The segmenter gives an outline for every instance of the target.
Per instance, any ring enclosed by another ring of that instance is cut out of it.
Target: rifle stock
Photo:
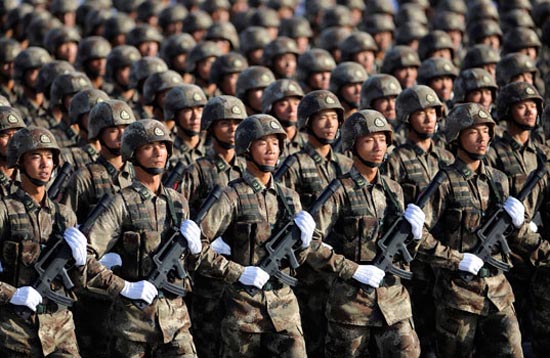
[[[176,189],[175,184],[182,180],[185,167],[183,163],[184,162],[179,161],[175,167],[174,167],[170,173],[165,179],[163,183],[164,186],[169,188]]]
[[[72,169],[72,165],[66,161],[60,169],[54,181],[48,190],[48,197],[52,200],[56,200],[65,185],[65,183],[70,176]]]

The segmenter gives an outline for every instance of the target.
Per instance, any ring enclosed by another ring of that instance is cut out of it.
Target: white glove
[[[158,294],[158,290],[153,284],[145,280],[135,282],[131,282],[125,281],[124,287],[120,293],[123,296],[133,300],[144,300],[147,304],[151,304],[155,298]]]
[[[9,302],[14,305],[26,306],[34,312],[36,312],[36,308],[42,301],[42,297],[33,287],[29,286],[24,286],[16,289],[16,290]]]
[[[421,208],[414,204],[410,203],[407,207],[404,213],[404,218],[411,224],[412,232],[414,240],[420,240],[422,237],[422,233],[425,220],[425,214]]]
[[[360,265],[357,269],[355,273],[353,274],[352,278],[362,283],[370,286],[376,288],[378,288],[381,282],[385,275],[385,272],[377,267],[372,265]]]
[[[246,266],[244,271],[239,278],[239,282],[246,286],[254,286],[259,289],[263,289],[262,288],[269,279],[269,274],[259,267],[255,266]]]
[[[529,223],[529,228],[533,233],[537,233],[538,231],[538,227],[536,223],[532,221],[530,222]],[[0,267],[1,269],[1,264]]]
[[[333,250],[333,247],[330,245],[324,242],[322,242],[321,245],[326,248],[332,250]]]
[[[316,224],[311,215],[306,211],[300,211],[295,215],[294,220],[301,232],[301,248],[304,249],[308,247],[312,239]]]
[[[110,269],[115,266],[122,266],[122,261],[120,255],[116,253],[112,252],[108,253],[106,253],[99,261],[100,263],[108,269]]]
[[[218,237],[218,238],[214,240],[211,244],[211,248],[217,253],[221,255],[227,255],[227,256],[231,255],[231,249],[229,245],[224,241],[222,237]]]
[[[459,264],[459,270],[471,273],[471,274],[476,275],[483,266],[484,264],[483,260],[481,259],[477,256],[473,254],[469,253],[464,253],[464,257]]]
[[[70,227],[65,230],[64,235],[64,239],[70,247],[72,252],[73,257],[77,266],[81,266],[85,265],[86,261],[87,253],[87,240],[85,236],[75,227]]]
[[[505,211],[509,214],[512,219],[512,222],[515,227],[518,228],[523,224],[525,217],[525,208],[523,204],[517,199],[511,196],[509,196],[504,203],[503,207]]]
[[[188,245],[189,252],[192,254],[198,254],[202,251],[201,235],[201,231],[198,225],[194,221],[190,220],[186,220],[181,223],[180,230],[181,234],[186,238]]]

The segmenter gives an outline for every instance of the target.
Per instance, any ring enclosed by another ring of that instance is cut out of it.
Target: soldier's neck
[[[152,175],[148,173],[138,166],[135,166],[135,178],[140,182],[152,192],[158,194],[159,189],[161,185],[161,179],[162,175]]]
[[[168,127],[167,121],[166,123],[164,120],[164,115],[163,110],[158,108],[155,105],[153,108],[153,117],[159,121],[164,122],[167,127]],[[172,128],[173,126],[173,121],[171,121],[172,123]],[[167,128],[170,129],[171,131],[171,128]]]
[[[330,152],[331,148],[331,144],[323,144],[318,141],[313,135],[308,135],[308,141],[309,143],[315,150],[317,152],[324,158],[326,158]]]
[[[431,147],[432,143],[432,142],[431,138],[423,139],[418,138],[418,137],[413,131],[409,132],[408,139],[409,139],[425,152],[428,152]]]
[[[95,78],[90,78],[90,80],[92,84],[93,88],[97,89],[101,89],[101,85],[102,86],[104,81],[102,76],[99,76]]]
[[[0,170],[8,177],[14,179],[13,176],[15,172],[15,169],[13,168],[8,168],[7,166],[7,162],[3,161],[1,161],[0,164]]]
[[[177,128],[177,134],[185,145],[190,148],[196,148],[200,141],[200,135],[196,135],[191,137],[185,134],[185,132],[179,128]]]
[[[216,140],[214,140],[213,143],[213,148],[217,155],[221,157],[223,159],[228,163],[230,163],[233,159],[235,155],[235,149],[231,148],[232,149],[226,149],[222,147],[218,144]]]
[[[467,165],[469,169],[475,172],[478,170],[481,164],[481,160],[475,160],[469,157],[467,153],[460,149],[458,149],[457,156],[457,157]]]
[[[529,140],[530,135],[531,131],[518,128],[513,122],[509,121],[508,120],[508,125],[507,130],[511,137],[519,143],[523,145]]]
[[[267,186],[270,180],[271,180],[272,174],[269,172],[264,172],[259,170],[252,162],[248,161],[247,162],[247,171],[251,173],[257,180],[265,186]]]
[[[296,126],[289,126],[284,128],[285,132],[286,132],[287,136],[289,142],[292,142],[296,136],[298,131],[297,130]]]
[[[362,163],[358,158],[354,158],[354,165],[358,172],[370,183],[374,182],[378,173],[378,168],[376,167],[370,167]]]
[[[32,183],[25,175],[21,175],[21,187],[39,206],[43,206],[46,193],[46,185],[38,186]]]
[[[104,158],[112,165],[118,170],[119,170],[123,167],[124,163],[124,162],[121,155],[114,155],[106,148],[101,148],[101,156]]]
[[[36,91],[26,86],[24,86],[24,94],[27,99],[34,103],[38,106],[42,105],[44,101],[44,94]]]

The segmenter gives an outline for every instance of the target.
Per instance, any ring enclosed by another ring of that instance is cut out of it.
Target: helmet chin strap
[[[279,119],[280,124],[285,128],[292,127],[292,126],[296,127],[297,126],[297,122],[292,121],[283,119]]]
[[[424,140],[429,139],[433,137],[434,133],[422,133],[418,131],[410,124],[408,125],[409,129],[413,131],[420,140]]]
[[[307,134],[312,136],[323,145],[329,145],[333,144],[336,140],[336,136],[334,139],[321,138],[315,134],[315,133],[312,129],[308,127],[307,132]]]
[[[112,155],[116,156],[120,156],[121,154],[121,149],[119,148],[112,148],[106,145],[104,141],[100,138],[99,141],[102,147],[102,148],[106,148]]]
[[[459,140],[458,144],[458,148],[462,150],[471,160],[483,160],[486,156],[486,154],[478,154],[470,152],[465,149],[464,148],[460,142]]]
[[[366,166],[372,168],[378,168],[381,166],[382,162],[378,163],[368,161],[361,157],[357,152],[355,148],[352,150],[352,154],[359,159],[360,162]],[[385,154],[384,161],[386,156]]]
[[[274,166],[262,165],[257,162],[250,153],[246,153],[246,159],[250,161],[261,171],[265,173],[272,173],[276,170],[276,166]]]
[[[235,148],[235,145],[233,144],[228,143],[220,141],[215,135],[215,134],[212,133],[212,136],[216,141],[223,149],[227,150]]]
[[[154,176],[158,175],[162,175],[165,171],[165,168],[149,168],[145,167],[136,160],[134,160],[133,163],[134,165],[139,167],[149,174]]]
[[[530,131],[536,128],[536,124],[535,126],[532,126],[520,123],[514,119],[512,117],[511,121],[515,126],[522,130],[529,131]]]
[[[180,122],[176,120],[176,126],[183,131],[185,135],[191,138],[199,135],[200,133],[200,131],[196,131],[190,130],[185,128],[178,123]]]
[[[49,181],[45,181],[38,179],[30,177],[24,168],[21,168],[21,173],[25,175],[29,180],[31,183],[38,187],[41,187],[47,185]]]

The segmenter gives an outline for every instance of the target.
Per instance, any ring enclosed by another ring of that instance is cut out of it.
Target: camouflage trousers
[[[286,358],[303,358],[307,356],[305,348],[305,344],[302,331],[299,325],[295,328],[279,332],[275,332],[253,333],[241,331],[231,324],[224,322],[222,324],[222,338],[223,342],[222,351],[222,357],[227,358],[244,358],[248,357],[252,358],[259,357],[265,358],[269,357]]]
[[[75,329],[72,314],[69,310],[63,309],[54,313],[46,313],[32,316],[28,319],[23,319],[17,315],[11,305],[0,305],[0,357],[44,357],[42,356],[61,358],[80,357],[79,351],[75,334]]]
[[[532,333],[532,339],[533,349],[536,357],[548,357],[550,350],[550,298],[549,294],[550,290],[550,273],[548,268],[543,267],[538,269],[535,273],[531,282],[530,297],[530,317]]]
[[[193,338],[189,332],[180,332],[174,340],[166,344],[149,342],[140,342],[130,341],[119,337],[115,338],[113,348],[112,346],[113,357],[142,358],[198,358],[193,341]]]
[[[107,358],[111,357],[110,352],[110,346],[112,334],[109,329],[108,320],[110,308],[112,301],[103,297],[97,297],[100,295],[94,295],[86,292],[79,295],[79,299],[72,308],[73,312],[76,329],[76,334],[82,357]]]
[[[501,311],[493,310],[486,316],[479,315],[451,308],[439,303],[436,307],[436,349],[438,357],[470,357],[475,353],[476,357],[523,357],[521,342],[521,334],[513,306],[509,306]]]
[[[432,292],[433,288],[433,281],[416,280],[414,277],[411,281],[403,280],[403,285],[406,286],[410,296],[413,313],[415,328],[420,341],[421,349],[421,356],[424,357],[434,354],[435,344],[435,310]]]
[[[306,345],[307,355],[310,357],[324,357],[324,343],[327,330],[327,320],[324,313],[328,297],[328,289],[317,285],[305,285],[300,283],[293,289],[298,301]]]
[[[328,332],[325,343],[325,357],[329,358],[352,357],[376,357],[385,358],[389,357],[402,358],[417,358],[420,354],[420,343],[412,323],[412,319],[400,321],[390,326],[377,327],[348,325],[329,321],[328,326]]]

